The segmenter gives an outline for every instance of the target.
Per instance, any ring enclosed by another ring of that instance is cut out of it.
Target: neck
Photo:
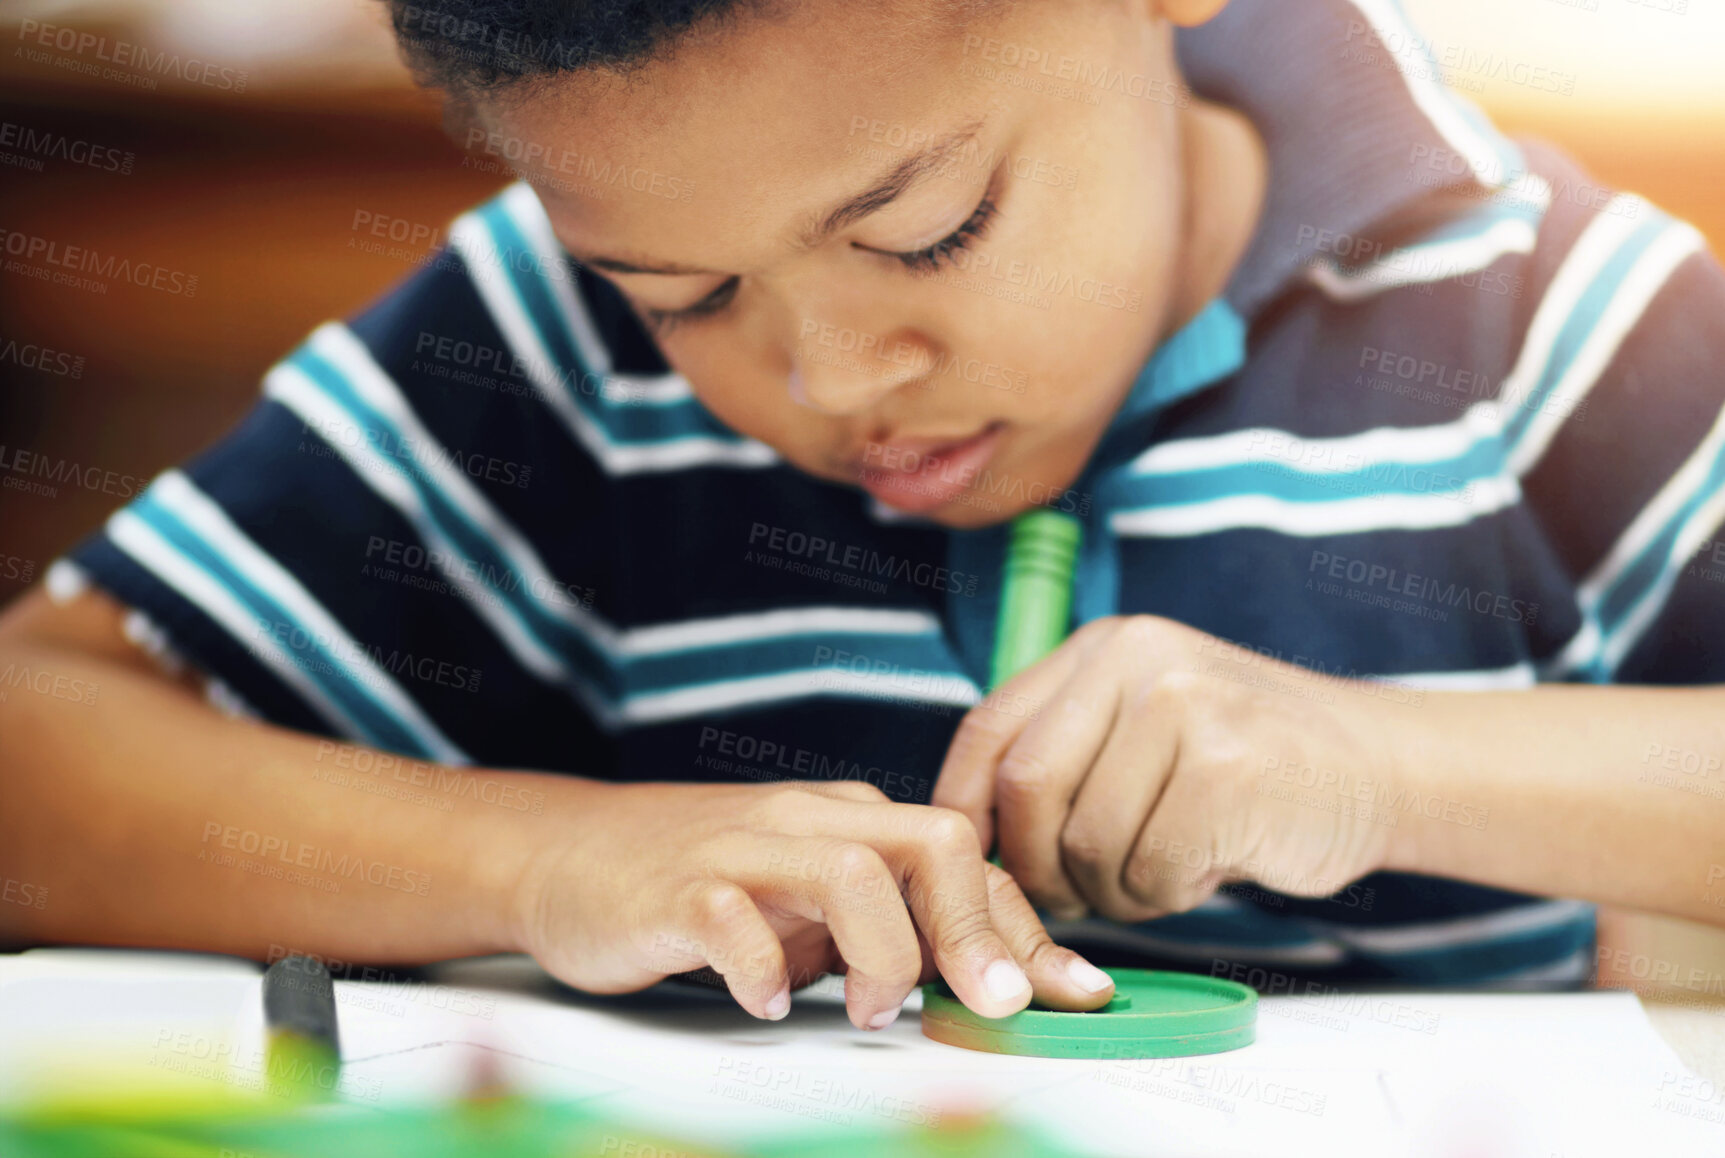
[[[1204,102],[1196,102],[1183,113],[1184,157],[1188,176],[1183,230],[1186,245],[1177,289],[1169,316],[1167,335],[1178,331],[1224,290],[1256,230],[1268,183],[1268,160],[1264,145],[1251,121],[1236,111]]]

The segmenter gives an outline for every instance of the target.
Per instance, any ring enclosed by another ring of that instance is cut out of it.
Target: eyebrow
[[[979,120],[945,135],[903,161],[871,188],[833,208],[799,239],[799,247],[810,248],[818,245],[842,228],[887,206],[907,191],[923,177],[934,170],[975,138],[982,124]]]
[[[841,229],[889,205],[975,138],[982,125],[977,121],[942,136],[900,163],[867,190],[846,200],[819,217],[797,240],[798,248],[814,248]],[[642,258],[630,259],[570,253],[579,263],[616,273],[673,276],[708,275],[721,277],[723,272]]]

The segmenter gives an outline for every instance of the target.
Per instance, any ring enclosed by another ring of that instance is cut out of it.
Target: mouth
[[[956,500],[979,476],[995,452],[1005,432],[1005,423],[995,422],[960,440],[898,439],[870,444],[858,468],[860,486],[878,501],[908,514],[926,513]]]

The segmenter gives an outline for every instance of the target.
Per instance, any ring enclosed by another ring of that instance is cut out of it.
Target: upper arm
[[[1693,229],[1640,202],[1613,202],[1642,212],[1615,218],[1598,213],[1555,268],[1539,308],[1563,323],[1537,362],[1523,356],[1527,393],[1509,416],[1510,451],[1528,506],[1558,564],[1574,586],[1576,606],[1562,618],[1562,648],[1546,662],[1545,678],[1632,683],[1725,683],[1725,575],[1705,564],[1725,514],[1725,299],[1725,273]],[[1552,304],[1563,303],[1567,312],[1557,318]],[[1541,332],[1538,313],[1529,335]]]
[[[170,671],[135,642],[136,629],[128,630],[127,622],[130,610],[98,589],[88,588],[60,601],[51,596],[46,584],[39,584],[24,593],[0,614],[0,653],[23,648],[44,648],[87,655],[195,693],[199,683],[197,672],[187,669]]]

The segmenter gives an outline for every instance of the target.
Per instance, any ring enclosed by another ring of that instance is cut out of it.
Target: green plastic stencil
[[[983,1017],[966,1008],[943,982],[924,986],[922,1033],[933,1040],[974,1050],[1024,1056],[1101,1059],[1179,1057],[1223,1052],[1245,1046],[1254,1041],[1257,995],[1251,988],[1231,981],[1194,974],[1127,969],[1109,969],[1117,990],[1109,1004],[1092,1012],[1062,1012],[1034,1004],[1019,1013],[998,1020]]]

